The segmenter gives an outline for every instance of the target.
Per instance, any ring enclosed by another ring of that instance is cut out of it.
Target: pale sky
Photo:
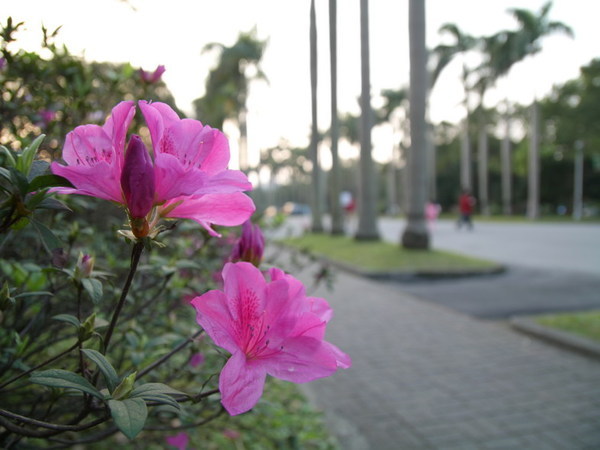
[[[26,22],[26,31],[19,34],[22,46],[35,50],[41,38],[40,25],[42,21],[50,30],[62,24],[58,42],[64,42],[72,52],[85,56],[87,60],[125,62],[151,70],[161,63],[167,67],[163,78],[174,95],[179,109],[192,114],[191,101],[203,94],[205,77],[215,62],[213,55],[200,53],[208,42],[234,43],[240,31],[247,31],[256,25],[259,38],[270,40],[261,65],[270,82],[252,84],[249,101],[248,127],[250,156],[256,161],[258,149],[275,146],[282,137],[299,147],[308,144],[310,125],[309,30],[309,0],[132,0],[128,3],[115,0],[0,0],[3,16]],[[580,66],[600,55],[597,21],[600,16],[600,2],[595,0],[554,0],[550,16],[571,26],[576,34],[574,40],[561,35],[545,38],[542,53],[515,66],[506,79],[499,81],[497,91],[488,93],[488,104],[494,104],[505,98],[525,104],[548,93],[553,85],[577,77]],[[371,85],[374,102],[381,89],[396,89],[408,84],[408,0],[370,0]],[[507,8],[516,7],[538,11],[546,0],[427,0],[427,44],[430,49],[443,41],[437,30],[446,22],[456,23],[463,31],[476,36],[488,35],[505,28],[515,28],[515,23],[506,12]],[[360,95],[360,45],[359,0],[338,0],[338,38],[339,112],[359,113],[357,99]],[[430,116],[435,123],[443,120],[458,122],[465,114],[461,107],[462,89],[458,81],[461,66],[457,61],[446,69],[431,95]],[[319,45],[319,122],[321,130],[329,129],[330,120],[328,0],[317,0],[317,21]],[[373,138],[375,144],[374,155],[381,162],[390,158],[390,130],[375,130]],[[346,155],[352,155],[352,149],[342,148]]]

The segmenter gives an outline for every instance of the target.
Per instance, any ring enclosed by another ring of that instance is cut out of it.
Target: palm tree
[[[409,0],[409,35],[410,57],[410,125],[411,145],[408,158],[409,190],[407,218],[407,224],[401,238],[402,245],[406,248],[413,249],[429,249],[429,234],[425,222],[424,211],[427,189],[427,173],[426,169],[427,159],[427,144],[426,105],[428,85],[427,60],[427,52],[425,42],[425,0]]]
[[[260,62],[265,49],[267,42],[258,40],[255,28],[251,32],[240,33],[235,44],[229,47],[219,43],[211,43],[206,45],[202,51],[216,50],[219,54],[219,59],[216,67],[211,70],[206,81],[206,92],[203,98],[196,99],[193,103],[195,108],[196,116],[206,123],[216,128],[222,129],[225,120],[231,119],[236,121],[240,132],[240,168],[247,169],[247,152],[246,143],[247,139],[246,116],[247,112],[246,103],[249,91],[249,85],[252,80],[258,79],[267,80],[260,67]],[[255,68],[253,77],[248,75],[250,67]]]
[[[359,223],[355,238],[359,240],[379,240],[379,233],[377,227],[377,207],[376,184],[374,180],[373,162],[371,152],[371,145],[372,111],[370,103],[370,73],[369,50],[368,5],[368,0],[360,0],[361,39],[361,109],[360,162],[360,175],[358,197]]]
[[[310,149],[312,164],[312,224],[311,228],[313,232],[323,232],[321,209],[320,188],[320,169],[318,153],[319,137],[317,115],[317,37],[316,22],[315,1],[311,0],[310,11],[310,64],[311,86],[311,99],[312,119]]]
[[[432,87],[443,70],[454,58],[462,56],[462,72],[461,76],[464,93],[464,98],[465,118],[463,124],[463,132],[461,145],[460,172],[461,187],[467,189],[472,190],[472,183],[471,166],[472,164],[469,125],[471,113],[469,103],[469,99],[471,92],[471,88],[469,84],[469,80],[472,70],[467,66],[465,58],[466,53],[475,49],[478,44],[478,39],[461,31],[456,24],[447,23],[440,28],[439,32],[449,34],[455,42],[451,45],[439,45],[433,49],[433,55],[435,58],[435,66],[431,73]]]
[[[331,82],[331,149],[332,163],[330,179],[330,189],[331,227],[331,234],[343,234],[344,232],[342,209],[339,198],[340,194],[340,165],[338,153],[339,124],[337,106],[337,10],[336,0],[329,0],[329,16],[330,50]]]
[[[375,111],[375,118],[376,124],[381,124],[387,122],[392,123],[395,132],[399,131],[398,120],[392,120],[392,116],[396,110],[401,109],[405,118],[408,118],[409,105],[408,104],[408,88],[402,88],[397,90],[387,89],[381,92],[384,102],[383,106],[379,109]],[[395,215],[400,208],[400,205],[407,203],[399,200],[397,189],[397,177],[399,174],[399,164],[402,157],[402,143],[398,142],[393,144],[392,153],[392,158],[388,167],[388,212]],[[408,120],[399,121],[406,136],[408,133],[407,125]]]
[[[485,81],[485,86],[489,87],[509,72],[513,65],[541,51],[541,38],[554,33],[562,33],[572,37],[573,33],[571,28],[561,22],[550,20],[548,16],[553,2],[546,2],[537,14],[529,10],[515,8],[507,10],[518,22],[519,27],[517,31],[502,31],[484,39],[484,52],[487,58],[482,67],[482,77]],[[531,106],[530,153],[529,157],[530,165],[528,185],[528,216],[535,219],[539,213],[539,132],[535,127],[539,125],[539,120],[536,100]],[[510,182],[511,175],[503,173],[502,179],[504,183]],[[510,187],[503,186],[504,195],[510,195]],[[510,198],[505,199],[505,211],[510,209],[510,205],[507,209],[506,202],[510,203]],[[503,170],[510,170],[509,164],[503,164]],[[481,103],[486,89],[482,89],[480,99]],[[504,155],[505,159],[510,157]]]

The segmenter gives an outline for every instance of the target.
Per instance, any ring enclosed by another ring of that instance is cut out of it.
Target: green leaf
[[[103,290],[101,282],[99,280],[90,278],[81,278],[81,282],[84,288],[91,298],[96,305],[101,299],[103,294]]]
[[[32,218],[31,222],[37,231],[47,251],[51,253],[53,249],[64,247],[59,238],[48,228],[40,222]]]
[[[0,152],[4,153],[6,156],[6,162],[7,166],[11,167],[15,167],[16,165],[16,160],[13,154],[13,152],[6,147],[4,146],[0,146]]]
[[[29,171],[27,175],[27,178],[29,182],[42,175],[49,174],[49,169],[50,165],[47,161],[41,160],[37,160],[32,163]]]
[[[134,389],[131,395],[133,397],[141,397],[145,395],[167,394],[178,395],[189,395],[162,383],[146,383]]]
[[[81,351],[98,366],[98,368],[103,374],[109,389],[112,392],[119,383],[119,378],[114,368],[106,358],[99,352],[95,350],[91,349],[82,349]]]
[[[66,204],[56,199],[47,197],[41,201],[37,207],[39,209],[45,209],[65,211],[69,212],[72,211]]]
[[[133,372],[122,380],[120,384],[114,389],[111,394],[114,399],[119,400],[126,398],[128,398],[133,390],[135,381],[136,380],[137,372]]]
[[[47,195],[45,191],[39,191],[34,194],[28,195],[25,204],[26,208],[30,211],[31,211],[35,210],[44,199],[46,195]]]
[[[35,156],[37,153],[39,147],[46,135],[42,134],[36,138],[29,147],[25,148],[21,153],[19,158],[17,162],[17,167],[22,174],[28,174]]]
[[[30,182],[29,187],[30,192],[51,187],[73,187],[73,185],[66,179],[57,175],[51,174],[45,174],[43,175],[37,176]]]
[[[139,398],[130,398],[123,400],[109,400],[108,404],[111,414],[116,426],[130,439],[132,439],[143,429],[148,413],[147,407],[143,399]]]
[[[86,379],[79,375],[72,372],[60,369],[51,369],[39,372],[33,372],[30,377],[30,381],[33,383],[56,388],[66,388],[75,389],[87,393],[104,401],[104,396]]]
[[[13,185],[17,187],[19,193],[23,198],[29,191],[29,183],[25,175],[13,167],[9,168],[10,175],[10,179]]]
[[[71,324],[77,328],[79,328],[81,325],[80,321],[74,316],[69,314],[58,314],[60,315],[53,316],[52,319],[55,320],[66,322]]]
[[[169,396],[164,394],[155,394],[153,395],[146,395],[138,397],[141,398],[147,402],[155,402],[157,403],[171,406],[179,410],[182,408],[176,400]],[[139,398],[137,397],[129,397],[132,398]]]

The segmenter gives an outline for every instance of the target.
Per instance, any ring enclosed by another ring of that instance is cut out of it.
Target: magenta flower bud
[[[258,267],[262,261],[265,243],[263,234],[259,226],[248,220],[242,224],[242,233],[241,237],[233,249],[231,256],[231,261],[233,262],[244,261],[249,262]]]
[[[3,71],[7,64],[7,62],[5,58],[4,57],[0,57],[0,72]]]
[[[93,270],[95,259],[91,255],[87,254],[80,253],[76,264],[75,271],[75,276],[77,279],[88,278],[91,276]]]
[[[136,135],[132,135],[129,142],[125,156],[124,165],[121,177],[121,186],[130,215],[132,219],[144,218],[149,213],[153,206],[155,189],[154,169],[152,160],[145,146],[140,137]]]
[[[146,72],[145,70],[141,69],[139,70],[140,76],[144,82],[151,84],[158,82],[165,71],[166,70],[164,66],[165,65],[160,65],[152,72]]]

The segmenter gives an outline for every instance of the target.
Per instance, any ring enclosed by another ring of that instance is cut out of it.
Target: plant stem
[[[26,371],[0,385],[0,390],[17,380],[46,365],[56,360],[69,353],[75,349],[79,346],[79,340],[78,342],[64,351],[49,359]]]
[[[114,312],[108,329],[104,338],[102,354],[106,354],[115,327],[129,290],[139,262],[144,246],[143,242],[137,240],[132,250],[130,270],[128,275],[116,308]]]
[[[202,334],[203,330],[201,329],[193,335],[181,343],[168,353],[163,356],[145,368],[138,372],[136,379],[137,380],[144,376],[151,371],[165,362],[175,354],[183,349],[195,339]]]

